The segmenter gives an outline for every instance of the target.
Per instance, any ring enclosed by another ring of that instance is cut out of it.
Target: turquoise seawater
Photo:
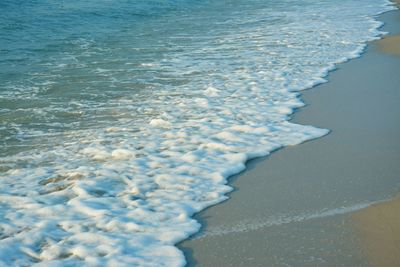
[[[199,230],[199,224],[191,218],[194,213],[225,199],[231,188],[226,185],[228,177],[243,170],[248,159],[266,155],[282,146],[293,145],[328,134],[328,130],[287,122],[293,110],[302,106],[298,91],[325,81],[323,77],[339,63],[361,55],[367,41],[378,37],[380,23],[374,20],[374,15],[393,8],[384,0],[324,0],[203,0],[100,0],[96,1],[2,0],[0,4],[0,266],[170,266],[185,265],[184,255],[173,245]]]
[[[124,97],[140,102],[142,98],[151,98],[152,91],[161,86],[171,86],[184,83],[186,78],[160,69],[151,68],[145,64],[161,61],[166,54],[181,50],[182,43],[190,43],[190,37],[181,41],[176,39],[176,35],[185,34],[186,30],[194,31],[187,33],[197,35],[201,27],[186,26],[192,13],[200,12],[205,3],[197,3],[193,1],[2,1],[0,5],[0,35],[1,45],[0,72],[1,142],[0,155],[4,156],[45,146],[55,138],[60,138],[64,131],[90,127],[102,127],[114,120],[124,116],[125,110],[110,110],[116,108],[114,102]]]
[[[202,64],[222,65],[233,56],[227,43],[221,44],[219,38],[264,25],[275,25],[288,20],[287,16],[278,13],[280,9],[286,10],[291,6],[290,1],[211,1],[163,1],[41,1],[1,1],[0,6],[0,38],[1,42],[0,75],[0,141],[0,155],[5,156],[61,142],[63,131],[105,126],[129,113],[129,117],[143,117],[143,113],[134,111],[136,107],[124,109],[117,102],[124,97],[139,104],[161,90],[169,92],[196,79],[200,83],[206,83],[208,73],[202,69]],[[261,20],[253,18],[259,9],[275,11]],[[184,72],[185,67],[195,67],[194,71]],[[245,44],[240,44],[233,49],[240,49]]]

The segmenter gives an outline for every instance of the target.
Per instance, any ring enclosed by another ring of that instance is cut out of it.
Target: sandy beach
[[[293,114],[292,122],[330,129],[331,133],[325,137],[296,146],[285,148],[274,153],[269,157],[248,162],[246,171],[231,178],[231,185],[235,188],[228,201],[199,213],[196,217],[203,225],[201,232],[178,245],[186,255],[189,266],[399,266],[400,244],[399,199],[380,203],[397,195],[400,188],[400,141],[399,107],[400,63],[399,50],[400,12],[397,10],[380,15],[379,20],[385,22],[383,30],[390,33],[384,39],[370,43],[363,56],[341,65],[327,77],[329,82],[302,93],[302,98],[307,106]]]
[[[399,56],[400,54],[400,35],[396,35],[394,36],[390,36],[379,41],[377,44],[379,48],[382,52]]]
[[[362,249],[365,251],[371,266],[393,267],[400,266],[400,198],[398,197],[394,199],[386,202],[373,205],[367,208],[354,213],[353,218],[355,230],[360,237]]]
[[[378,203],[356,212],[351,216],[354,223],[354,227],[356,232],[360,238],[360,243],[368,258],[368,260],[371,266],[376,266],[393,267],[400,266],[400,197],[396,197],[396,198],[382,203]],[[390,35],[375,42],[381,52],[394,55],[395,56],[400,56],[400,35]]]

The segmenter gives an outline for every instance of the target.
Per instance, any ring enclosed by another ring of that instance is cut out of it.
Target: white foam
[[[151,69],[153,83],[149,94],[136,99],[137,95],[112,99],[100,104],[89,101],[68,107],[71,115],[77,109],[90,118],[84,128],[51,120],[48,125],[68,129],[59,134],[49,135],[46,143],[29,150],[1,158],[2,173],[0,191],[0,265],[9,266],[70,266],[184,266],[184,255],[173,245],[199,230],[200,225],[190,216],[206,207],[226,199],[226,193],[233,189],[225,184],[228,177],[245,169],[245,161],[255,157],[264,156],[283,146],[294,145],[328,134],[328,130],[287,122],[294,109],[303,106],[296,92],[326,81],[323,77],[339,63],[362,54],[366,41],[375,39],[381,33],[376,29],[381,25],[371,17],[390,8],[387,1],[365,0],[360,6],[360,1],[346,0],[339,5],[333,1],[317,1],[309,6],[275,12],[271,10],[254,10],[251,23],[243,23],[241,16],[233,16],[230,23],[238,26],[213,30],[213,36],[198,37],[200,41],[165,54],[159,62],[141,63],[142,69]],[[20,89],[18,84],[3,97],[26,100],[49,88],[36,87]],[[42,116],[51,117],[58,107],[44,107]],[[266,17],[278,19],[280,25],[263,24]],[[162,84],[167,80],[177,80],[175,86]],[[22,143],[30,135],[20,130]],[[119,83],[138,83],[138,77]],[[47,79],[57,80],[61,75],[57,73]],[[311,214],[299,219],[318,216]],[[114,87],[118,81],[110,80]]]
[[[152,119],[149,124],[153,126],[165,128],[169,128],[171,127],[171,123],[165,120],[161,119]]]

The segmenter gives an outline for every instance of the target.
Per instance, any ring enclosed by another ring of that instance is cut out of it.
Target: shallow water
[[[334,1],[228,1],[84,1],[58,2],[39,0],[27,3],[23,1],[3,1],[0,5],[0,38],[1,42],[0,73],[0,215],[0,261],[6,265],[29,265],[33,263],[72,265],[103,265],[180,266],[185,262],[181,252],[172,245],[198,230],[199,226],[190,216],[205,207],[223,200],[230,187],[225,185],[227,177],[244,169],[244,162],[250,158],[265,155],[283,146],[292,145],[327,134],[328,130],[286,122],[293,109],[303,106],[296,92],[324,81],[323,76],[338,63],[357,56],[362,52],[365,42],[378,36],[380,23],[373,20],[371,16],[392,8],[384,1],[367,1],[345,0],[339,5]]]

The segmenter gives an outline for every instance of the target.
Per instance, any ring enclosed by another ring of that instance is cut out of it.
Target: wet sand
[[[353,225],[356,232],[360,238],[360,243],[362,248],[367,256],[370,266],[377,267],[396,267],[400,266],[400,197],[393,198],[394,199],[373,205],[369,207],[356,212],[352,215]],[[395,56],[400,56],[400,35],[390,35],[375,42],[381,52],[394,55]],[[396,1],[400,6],[400,0]]]
[[[370,266],[377,267],[396,267],[400,266],[400,197],[381,203],[376,204],[352,214],[353,226],[359,237],[361,246],[367,256]],[[375,42],[381,52],[394,55],[395,56],[400,56],[400,35],[389,35],[382,39]],[[400,6],[400,0],[395,1]]]
[[[332,133],[322,138],[277,151],[267,158],[250,161],[246,171],[232,178],[230,184],[235,188],[228,201],[199,213],[196,217],[203,225],[202,232],[178,245],[186,255],[189,266],[352,266],[373,266],[371,250],[365,248],[364,243],[374,241],[363,231],[359,231],[356,225],[366,225],[354,219],[354,212],[372,203],[393,197],[400,191],[400,121],[400,57],[384,53],[379,41],[370,44],[362,57],[341,65],[327,77],[329,82],[302,93],[302,99],[308,105],[293,115],[293,122],[330,129]],[[387,23],[383,29],[393,36],[400,33],[400,11],[393,11],[383,15],[379,18]]]

